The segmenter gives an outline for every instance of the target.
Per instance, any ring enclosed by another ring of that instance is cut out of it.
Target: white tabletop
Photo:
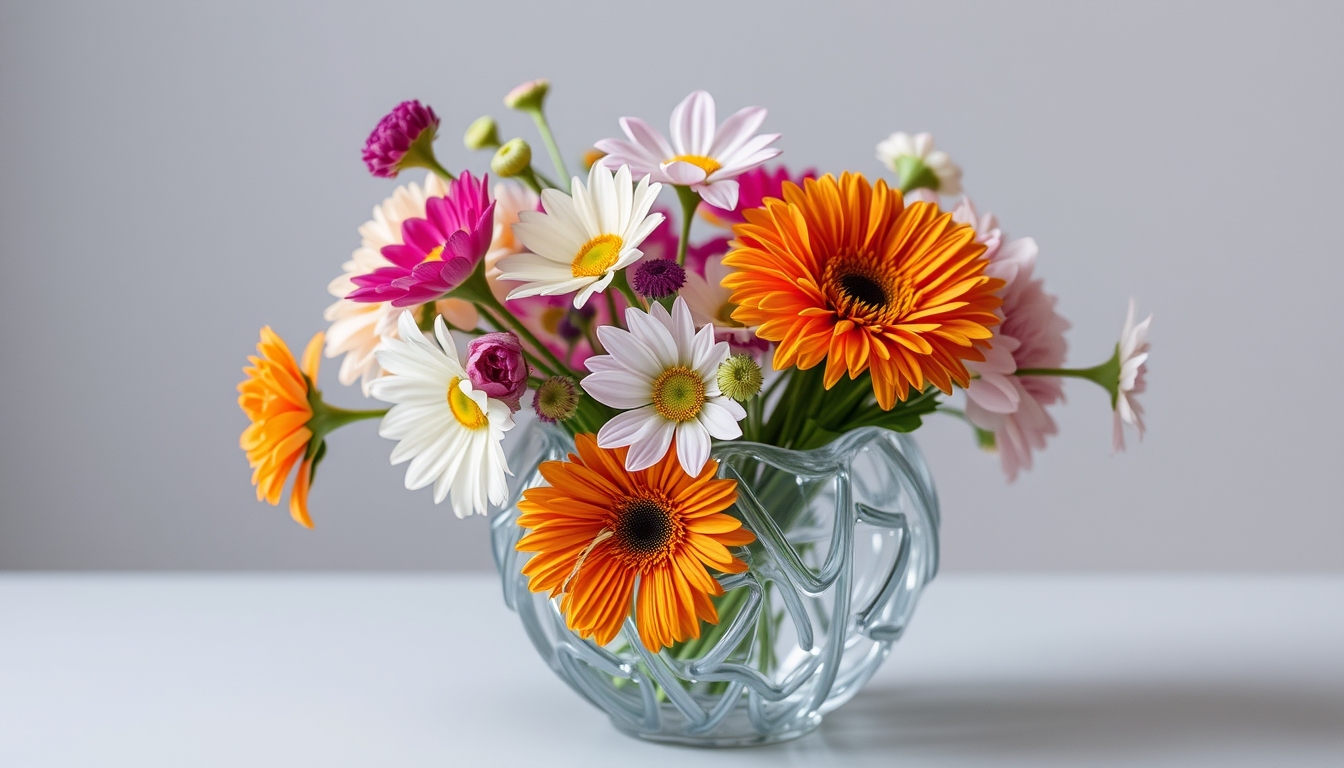
[[[941,576],[927,591],[910,630],[880,672],[854,700],[828,716],[819,731],[787,745],[714,752],[645,744],[622,735],[543,667],[514,616],[502,606],[495,581],[484,576],[0,575],[0,766],[281,766],[292,767],[605,766],[1074,766],[1079,765],[1344,766],[1344,576]]]

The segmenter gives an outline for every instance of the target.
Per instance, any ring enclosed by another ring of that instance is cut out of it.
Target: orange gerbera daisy
[[[558,598],[569,628],[604,645],[614,640],[629,612],[638,576],[636,621],[643,646],[656,653],[664,646],[700,636],[700,622],[718,623],[717,611],[709,597],[724,593],[706,567],[726,573],[741,573],[749,567],[727,550],[756,540],[737,519],[723,513],[737,498],[736,481],[714,478],[718,462],[710,459],[698,476],[691,476],[682,469],[673,450],[651,468],[632,472],[625,470],[626,448],[599,449],[593,434],[576,435],[576,451],[567,461],[545,462],[539,470],[550,485],[528,489],[519,503],[519,525],[532,530],[516,545],[519,551],[536,553],[523,568],[532,592],[546,591]]]
[[[252,423],[242,433],[240,443],[253,470],[252,483],[256,486],[258,499],[277,506],[290,470],[302,458],[290,495],[290,513],[295,521],[311,529],[313,525],[306,506],[315,456],[308,449],[313,434],[308,425],[314,414],[308,396],[317,377],[324,334],[316,333],[305,349],[302,369],[296,362],[285,342],[268,327],[263,327],[257,349],[260,356],[249,356],[250,365],[243,370],[247,378],[238,385],[239,405]]]
[[[985,276],[984,245],[976,243],[973,228],[955,222],[935,204],[920,202],[905,206],[902,195],[879,180],[874,187],[862,175],[846,173],[837,180],[831,175],[806,181],[802,189],[790,181],[783,186],[783,199],[766,198],[763,207],[745,211],[746,222],[733,227],[738,245],[722,262],[736,270],[721,281],[732,290],[733,319],[747,326],[758,326],[757,336],[778,343],[772,360],[776,371],[792,366],[807,370],[826,359],[825,386],[829,390],[846,371],[851,379],[870,369],[877,402],[885,410],[925,387],[925,380],[950,393],[953,382],[966,388],[970,378],[963,360],[981,361],[994,324],[1003,281]]]

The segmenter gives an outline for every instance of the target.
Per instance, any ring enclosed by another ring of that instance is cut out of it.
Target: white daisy
[[[935,150],[932,134],[923,133],[912,136],[903,132],[896,132],[877,145],[877,158],[900,177],[902,188],[908,190],[926,187],[944,195],[955,195],[961,191],[961,168],[954,163],[946,152]]]
[[[344,298],[356,288],[352,278],[392,264],[380,253],[384,246],[402,244],[402,223],[407,219],[424,217],[427,199],[447,195],[447,186],[437,174],[429,172],[423,187],[414,182],[401,186],[373,210],[373,219],[360,226],[361,245],[342,266],[342,274],[329,283],[328,292],[339,299],[325,309],[324,318],[332,323],[326,334],[325,356],[331,359],[344,354],[338,376],[341,384],[350,385],[359,380],[365,395],[369,394],[369,384],[382,373],[374,353],[382,337],[396,334],[398,317],[410,309],[393,307],[388,303],[364,303],[350,301]],[[456,327],[473,327],[476,322],[475,310],[461,301],[440,301],[440,309]]]
[[[657,181],[688,187],[700,194],[704,201],[720,209],[733,210],[737,206],[739,186],[735,178],[780,154],[781,150],[768,146],[779,138],[779,134],[755,134],[768,113],[763,107],[747,107],[737,112],[716,127],[716,108],[712,96],[704,91],[694,91],[673,110],[670,123],[671,142],[649,124],[637,118],[623,117],[619,122],[629,141],[606,139],[596,142],[595,148],[607,154],[599,162],[613,168],[626,163],[637,173],[649,173]]]
[[[746,417],[743,407],[721,393],[717,380],[718,367],[729,355],[728,343],[714,341],[714,326],[705,324],[697,333],[685,300],[677,298],[670,315],[661,304],[654,304],[648,313],[632,308],[626,309],[626,330],[603,324],[596,331],[609,354],[592,357],[585,363],[592,373],[581,381],[582,387],[599,402],[624,411],[602,426],[597,437],[600,448],[630,447],[625,467],[632,472],[650,467],[665,456],[675,436],[678,461],[691,476],[697,476],[710,456],[711,438],[734,439],[743,434],[737,422]]]
[[[507,493],[506,476],[509,472],[501,445],[503,434],[514,426],[509,406],[472,387],[442,316],[435,319],[436,345],[419,332],[410,312],[398,318],[398,338],[386,338],[375,354],[386,374],[370,383],[371,395],[393,405],[380,424],[379,435],[399,441],[390,458],[393,465],[410,460],[404,485],[412,491],[433,484],[435,504],[450,496],[453,511],[460,519],[472,514],[487,514],[488,504],[501,505]]]
[[[1147,337],[1152,318],[1151,314],[1142,322],[1135,324],[1135,303],[1131,297],[1125,323],[1122,332],[1117,352],[1120,365],[1118,390],[1115,401],[1113,427],[1113,450],[1118,452],[1125,448],[1123,425],[1127,424],[1136,427],[1141,441],[1145,428],[1143,418],[1144,410],[1134,397],[1146,391],[1146,362],[1149,356],[1150,345]]]
[[[630,168],[623,166],[614,173],[596,164],[590,170],[587,188],[575,177],[572,182],[572,196],[553,189],[542,190],[541,199],[545,213],[524,210],[519,213],[520,222],[513,227],[514,236],[531,252],[505,257],[498,262],[502,280],[526,283],[508,293],[509,300],[538,295],[557,295],[575,292],[574,308],[582,308],[593,293],[606,290],[617,272],[643,256],[638,246],[663,220],[663,215],[649,211],[662,187],[645,175],[636,186],[632,185]]]

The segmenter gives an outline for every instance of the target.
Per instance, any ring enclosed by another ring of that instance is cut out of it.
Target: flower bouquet
[[[714,745],[764,743],[804,733],[860,688],[904,630],[923,584],[936,573],[938,510],[931,478],[909,433],[935,412],[964,420],[1013,480],[1057,429],[1051,413],[1067,376],[1092,380],[1110,395],[1117,451],[1130,424],[1140,433],[1149,318],[1136,324],[1133,303],[1111,358],[1092,368],[1065,369],[1065,322],[1035,271],[1036,242],[1006,237],[994,217],[959,198],[961,171],[928,135],[894,134],[877,145],[877,156],[894,180],[772,166],[779,134],[760,133],[767,111],[749,106],[718,123],[711,95],[697,90],[673,109],[668,137],[637,117],[619,120],[625,138],[601,139],[583,157],[586,173],[571,177],[545,114],[546,80],[519,85],[503,102],[533,119],[553,166],[543,173],[524,139],[501,141],[496,121],[484,116],[466,129],[466,147],[493,152],[488,174],[451,173],[435,159],[439,117],[417,101],[404,102],[382,119],[368,139],[363,158],[375,177],[428,168],[424,181],[399,186],[360,229],[362,243],[330,286],[329,331],[313,336],[300,360],[266,327],[238,398],[251,423],[241,436],[259,498],[278,505],[291,472],[290,513],[311,528],[307,498],[331,432],[354,421],[377,419],[411,490],[427,487],[459,517],[493,512],[493,545],[507,600],[550,667],[624,731],[651,739]],[[316,386],[320,356],[343,357],[338,380],[391,407],[352,411],[328,404]],[[697,216],[714,235],[691,242]],[[526,425],[506,459],[505,434]]]

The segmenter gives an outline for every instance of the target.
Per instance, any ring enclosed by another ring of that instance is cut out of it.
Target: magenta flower
[[[473,387],[485,392],[487,396],[504,402],[514,413],[520,409],[520,398],[526,390],[529,372],[521,344],[514,334],[507,332],[485,333],[468,344],[466,371]]]
[[[382,118],[367,139],[363,152],[363,160],[374,177],[395,178],[399,171],[412,166],[429,167],[419,155],[424,152],[432,153],[430,147],[437,131],[439,120],[432,108],[422,105],[418,100],[404,101]]]
[[[792,175],[785,166],[780,165],[770,169],[759,167],[745,172],[738,176],[739,192],[737,206],[730,210],[716,207],[706,202],[701,204],[700,210],[701,215],[716,225],[728,228],[745,221],[743,211],[753,208],[761,207],[765,198],[770,197],[783,199],[783,184],[788,180],[801,187],[806,179],[817,179],[817,171],[813,168],[807,169],[797,176]]]
[[[351,278],[357,288],[346,297],[353,301],[369,303],[387,301],[398,307],[415,306],[441,297],[456,287],[469,276],[491,245],[495,203],[489,198],[488,177],[478,180],[465,171],[450,183],[447,196],[430,198],[426,203],[426,218],[408,218],[402,225],[402,244],[384,246],[380,253],[393,265]]]

